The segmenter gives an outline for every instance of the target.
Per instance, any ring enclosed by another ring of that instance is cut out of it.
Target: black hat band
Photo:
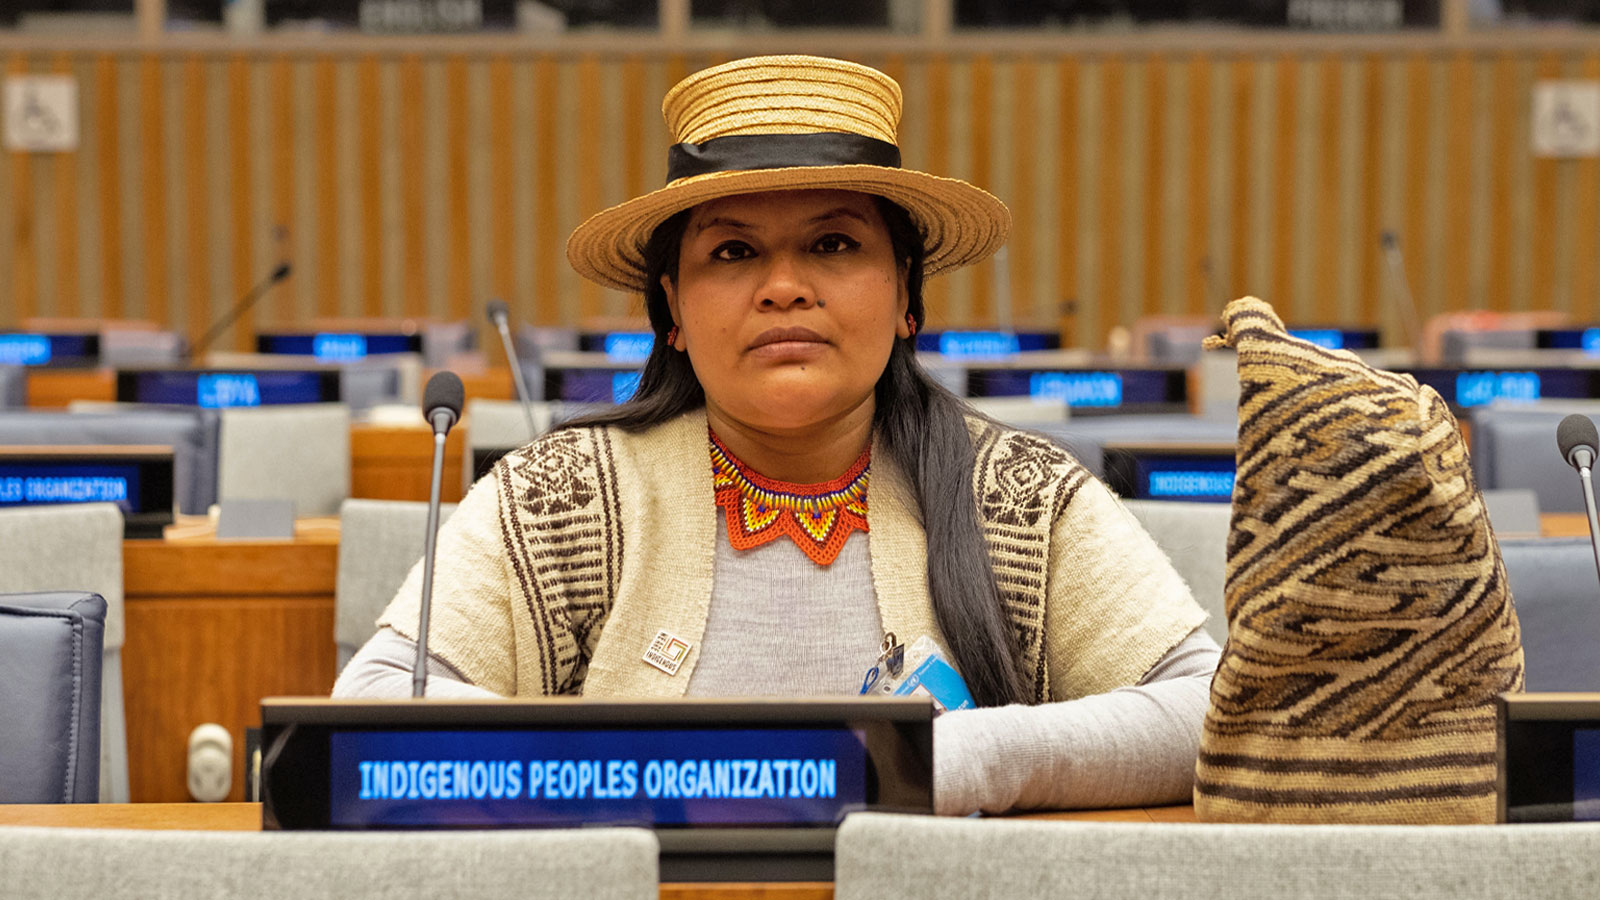
[[[669,147],[667,183],[684,178],[718,172],[784,168],[847,165],[869,165],[899,169],[901,163],[900,149],[894,144],[861,135],[832,132],[801,134],[732,135],[713,139],[700,144],[680,143]]]

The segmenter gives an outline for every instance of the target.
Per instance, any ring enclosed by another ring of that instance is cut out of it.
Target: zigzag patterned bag
[[[1495,696],[1523,685],[1520,633],[1499,552],[1454,419],[1437,393],[1407,377],[1373,369],[1348,352],[1324,350],[1290,337],[1268,304],[1248,297],[1226,307],[1226,337],[1208,339],[1207,348],[1235,347],[1241,390],[1236,480],[1225,589],[1229,636],[1213,686],[1196,772],[1195,811],[1201,820],[1271,822],[1464,823],[1493,821],[1495,814]]]

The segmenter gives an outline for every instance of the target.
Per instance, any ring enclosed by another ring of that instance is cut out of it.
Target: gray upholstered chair
[[[0,762],[0,803],[94,802],[99,798],[101,669],[106,603],[99,595],[82,592],[0,594]]]
[[[122,565],[123,522],[121,512],[112,504],[69,505],[0,509],[0,592],[87,592],[101,595],[106,605],[101,672],[101,724],[100,799],[110,802],[129,802],[128,764],[122,682],[121,652],[124,642],[123,570]]]
[[[0,445],[168,445],[174,449],[174,498],[181,513],[203,515],[217,497],[220,418],[217,410],[192,407],[92,404],[68,412],[29,410],[0,411]]]
[[[1220,644],[1225,643],[1228,631],[1224,600],[1226,552],[1231,523],[1231,505],[1222,503],[1129,500],[1124,503],[1156,541],[1188,585],[1196,600],[1209,615],[1204,628]]]
[[[342,670],[353,654],[376,632],[376,620],[397,592],[409,571],[419,562],[424,551],[427,504],[420,502],[350,499],[340,507],[341,533],[337,570],[335,635],[337,671]],[[455,510],[455,504],[445,504],[441,510],[441,523]]]
[[[1500,546],[1520,624],[1525,657],[1527,691],[1600,691],[1600,581],[1589,539],[1536,539],[1500,540]]]
[[[399,897],[453,898],[457,900],[565,900],[576,897],[594,900],[655,900],[659,894],[658,841],[652,832],[641,829],[602,828],[575,830],[328,832],[213,832],[13,827],[0,829],[0,872],[5,873],[5,894],[14,900],[101,900],[108,897],[144,897],[168,900],[241,900],[245,898],[291,896],[301,900],[392,900]]]
[[[840,900],[874,900],[913,892],[921,900],[1036,897],[1091,898],[1098,900],[1282,900],[1366,900],[1370,898],[1478,900],[1560,900],[1592,897],[1600,874],[1600,823],[1471,827],[1223,825],[962,819],[857,813],[848,817],[836,835],[836,897]]]
[[[334,515],[351,491],[350,411],[344,404],[308,404],[226,409],[222,411],[218,482],[218,499],[291,499],[298,516]]]
[[[1477,483],[1483,490],[1526,489],[1536,493],[1543,512],[1580,512],[1584,509],[1579,475],[1562,460],[1557,447],[1556,430],[1567,412],[1538,405],[1526,408],[1493,407],[1476,410],[1471,414],[1471,463]]]
[[[27,384],[27,370],[24,366],[0,365],[0,409],[15,408],[19,409],[27,406],[26,388]]]
[[[1070,408],[1062,399],[1050,400],[1027,397],[988,397],[984,398],[970,398],[966,401],[978,411],[998,421],[1015,427],[1026,428],[1060,425],[1070,419]]]
[[[101,364],[108,367],[127,367],[173,365],[183,363],[187,350],[187,339],[177,332],[118,328],[101,329]]]

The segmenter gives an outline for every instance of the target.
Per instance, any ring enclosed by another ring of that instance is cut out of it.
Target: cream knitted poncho
[[[683,696],[693,671],[710,604],[716,527],[705,415],[699,410],[638,435],[600,428],[558,430],[509,455],[475,486],[440,531],[429,649],[479,687],[507,696],[569,694],[614,698]],[[975,422],[975,497],[1008,616],[1017,632],[1025,669],[1033,675],[1033,702],[1075,699],[1135,683],[1205,618],[1160,550],[1119,502],[1064,451],[1042,438]],[[872,577],[884,629],[909,640],[925,634],[948,646],[934,620],[926,585],[926,545],[909,485],[887,454],[874,454],[868,501]],[[379,622],[415,641],[421,565],[408,578]],[[675,675],[645,663],[643,654],[661,630],[687,642],[690,648]]]

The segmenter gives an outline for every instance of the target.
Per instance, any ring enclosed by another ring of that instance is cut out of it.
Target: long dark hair
[[[874,425],[878,451],[889,455],[908,476],[926,535],[929,591],[935,618],[977,704],[985,707],[1030,701],[1031,695],[1016,654],[1016,640],[1003,607],[978,518],[972,487],[976,456],[967,425],[970,407],[927,375],[915,358],[912,340],[897,340],[875,389]],[[704,392],[685,354],[673,350],[664,338],[673,324],[661,276],[676,280],[679,250],[690,213],[686,209],[656,228],[644,250],[647,314],[657,337],[632,399],[612,409],[565,423],[561,427],[614,426],[630,432],[648,429],[705,404]],[[904,208],[886,199],[875,198],[891,237],[895,258],[905,263],[910,312],[920,329],[925,317],[922,293],[925,238]]]

